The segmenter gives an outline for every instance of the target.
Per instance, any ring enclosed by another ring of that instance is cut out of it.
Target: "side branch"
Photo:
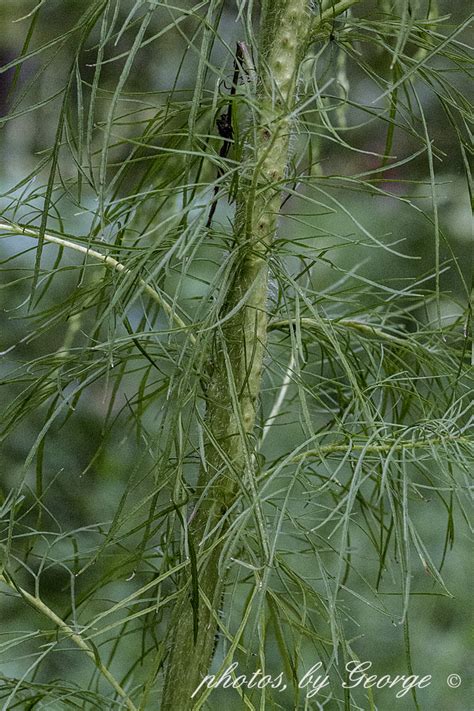
[[[323,456],[329,455],[334,453],[361,452],[365,454],[389,454],[406,450],[428,449],[440,446],[445,446],[450,443],[462,445],[473,445],[472,439],[463,435],[447,435],[444,437],[436,437],[424,439],[407,441],[403,440],[391,440],[378,444],[374,444],[370,445],[351,442],[346,443],[338,442],[332,444],[322,445],[317,448],[307,450],[293,457],[290,462],[299,462],[309,458],[314,458],[319,459]]]
[[[313,23],[312,32],[317,33],[324,24],[332,21],[337,17],[352,7],[360,2],[360,0],[341,0],[335,3],[332,7],[328,8],[318,15],[316,17]]]
[[[105,255],[97,250],[81,245],[69,240],[46,233],[43,236],[44,241],[72,250],[93,258],[101,263],[108,268],[120,273],[131,274],[131,270],[125,265],[109,255]],[[160,306],[161,306],[169,318],[173,320],[179,328],[185,331],[189,330],[184,321],[180,318],[159,293],[142,278],[138,278],[138,282],[148,296]],[[0,231],[8,232],[20,236],[25,236],[40,239],[39,230],[18,224],[14,223],[0,223]],[[193,344],[197,341],[192,334],[188,334],[190,339]]]
[[[128,711],[139,711],[121,685],[115,678],[107,667],[102,662],[97,652],[85,642],[85,640],[70,627],[52,610],[38,597],[32,595],[22,588],[15,585],[4,574],[0,574],[0,582],[6,585],[12,590],[16,592],[32,607],[38,612],[50,620],[80,649],[85,652],[95,665],[104,678],[108,681],[115,691],[123,700]]]

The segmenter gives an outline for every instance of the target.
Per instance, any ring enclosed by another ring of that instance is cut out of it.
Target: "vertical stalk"
[[[255,124],[250,127],[250,138],[244,156],[236,203],[234,230],[234,255],[236,259],[233,277],[229,285],[208,363],[208,385],[206,393],[206,418],[207,440],[205,447],[206,466],[201,469],[198,484],[199,501],[189,524],[188,539],[198,558],[199,603],[191,598],[191,585],[183,580],[183,596],[176,608],[162,704],[162,711],[185,711],[192,708],[197,699],[190,698],[207,672],[211,661],[217,627],[216,617],[221,603],[224,575],[219,566],[226,530],[225,514],[241,488],[253,486],[252,458],[248,436],[253,432],[267,337],[267,319],[268,253],[276,231],[281,201],[281,191],[288,165],[292,127],[292,113],[295,107],[298,71],[310,34],[309,0],[266,0],[262,4],[258,55]]]

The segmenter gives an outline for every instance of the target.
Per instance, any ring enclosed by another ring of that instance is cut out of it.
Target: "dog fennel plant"
[[[443,224],[440,170],[449,171],[448,150],[437,146],[445,137],[469,183],[469,106],[461,88],[470,73],[465,6],[450,18],[443,2],[416,0],[291,0],[183,2],[95,0],[71,4],[65,31],[53,35],[54,2],[3,9],[21,52],[1,69],[9,77],[8,108],[0,123],[15,146],[15,125],[36,138],[34,165],[2,192],[0,224],[4,334],[1,383],[6,394],[0,435],[5,446],[5,473],[0,490],[1,551],[0,604],[12,612],[0,639],[0,700],[2,709],[214,709],[226,698],[230,708],[311,708],[297,682],[320,659],[332,683],[316,697],[328,709],[379,708],[378,690],[343,689],[345,662],[359,658],[360,615],[378,616],[397,630],[399,673],[413,673],[410,610],[420,596],[452,604],[450,582],[443,574],[458,526],[464,536],[469,471],[472,464],[470,338],[467,274]],[[266,688],[212,691],[202,678],[225,671],[234,660],[249,678],[257,669],[285,678],[286,692]],[[404,242],[381,226],[379,203],[396,206],[393,219],[409,233]],[[231,107],[230,151],[224,151],[216,122]],[[238,79],[228,91],[238,41]],[[427,532],[427,520],[445,521],[443,530]],[[414,691],[408,699],[415,709],[425,708]],[[444,134],[433,124],[443,116]]]

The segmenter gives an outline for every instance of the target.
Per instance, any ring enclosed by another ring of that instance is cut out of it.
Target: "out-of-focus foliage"
[[[0,165],[2,455],[0,493],[2,544],[0,695],[4,708],[120,708],[120,697],[99,665],[105,666],[141,709],[158,709],[165,642],[174,596],[186,502],[191,496],[203,451],[203,365],[232,263],[231,226],[243,145],[252,126],[251,81],[243,81],[235,100],[237,121],[230,158],[220,161],[216,116],[228,104],[235,40],[244,40],[257,52],[258,2],[134,2],[127,0],[3,0],[1,6]],[[242,491],[229,537],[228,577],[214,669],[220,669],[247,610],[250,615],[235,656],[248,674],[258,667],[287,675],[288,692],[263,699],[269,708],[394,708],[392,690],[343,698],[340,671],[350,655],[372,660],[378,674],[433,674],[432,686],[397,703],[402,707],[469,709],[466,618],[470,615],[468,488],[472,458],[469,300],[471,261],[468,160],[469,2],[363,0],[346,13],[320,26],[301,71],[293,153],[271,265],[270,336],[255,452],[258,490],[273,567],[264,570],[251,497]],[[333,686],[308,707],[292,682],[319,659],[329,667]],[[244,708],[237,692],[219,690],[210,695],[207,708]],[[89,646],[93,660],[46,611],[54,612]],[[219,201],[211,230],[205,225],[217,180]],[[456,671],[466,682],[450,690],[445,678]],[[20,588],[42,600],[44,610],[17,592]]]

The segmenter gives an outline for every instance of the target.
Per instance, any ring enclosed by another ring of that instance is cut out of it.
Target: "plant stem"
[[[427,347],[420,343],[414,343],[408,338],[395,335],[378,327],[360,321],[348,319],[330,319],[321,317],[319,321],[311,318],[302,317],[299,321],[299,324],[302,329],[309,330],[324,334],[327,327],[349,329],[357,331],[367,336],[392,343],[407,349],[411,349],[415,347],[427,349]],[[296,323],[294,320],[283,319],[269,323],[268,328],[269,331],[278,330],[288,330],[295,327]]]
[[[407,441],[403,440],[395,440],[391,439],[383,443],[370,445],[360,443],[346,442],[338,442],[307,450],[293,457],[290,461],[297,462],[314,457],[320,459],[322,456],[334,453],[359,452],[363,452],[366,454],[387,454],[405,451],[403,450],[427,449],[441,445],[445,445],[449,443],[460,444],[473,444],[469,437],[458,435],[447,435],[444,437],[436,437],[424,439]]]
[[[91,257],[99,261],[105,266],[120,273],[130,274],[131,270],[119,261],[109,255],[105,255],[94,249],[81,245],[69,240],[46,233],[43,236],[44,241],[78,252]],[[167,315],[175,322],[178,327],[184,331],[188,331],[188,328],[183,320],[174,311],[160,294],[142,278],[138,278],[138,282],[144,291],[150,298],[161,306]],[[4,231],[18,235],[32,237],[38,240],[40,239],[40,234],[38,230],[14,223],[0,223],[0,231]],[[192,334],[189,334],[190,341],[194,344],[196,340]]]
[[[126,706],[129,711],[138,711],[136,707],[124,689],[101,660],[97,652],[87,644],[83,638],[72,629],[52,610],[38,597],[32,595],[22,588],[15,585],[7,578],[2,574],[0,574],[0,581],[16,592],[20,594],[22,598],[38,612],[48,618],[90,658],[98,670],[111,685],[119,696],[123,699]]]
[[[333,20],[333,19],[360,2],[360,0],[341,0],[325,10],[319,15],[317,15],[313,26],[313,30],[317,30],[324,22],[328,22]]]
[[[199,601],[190,598],[188,581],[182,580],[183,593],[170,628],[173,635],[162,702],[162,711],[184,711],[193,707],[199,698],[190,699],[211,664],[224,577],[220,559],[223,550],[227,520],[226,513],[241,489],[251,490],[255,484],[249,436],[253,432],[267,335],[268,253],[276,231],[281,201],[281,187],[286,174],[289,159],[298,70],[308,42],[311,27],[308,0],[268,0],[262,3],[255,122],[249,133],[250,139],[244,157],[236,201],[234,228],[234,254],[236,261],[207,365],[209,377],[206,393],[206,426],[205,465],[201,468],[198,484],[199,502],[187,529],[188,543],[198,556]]]

